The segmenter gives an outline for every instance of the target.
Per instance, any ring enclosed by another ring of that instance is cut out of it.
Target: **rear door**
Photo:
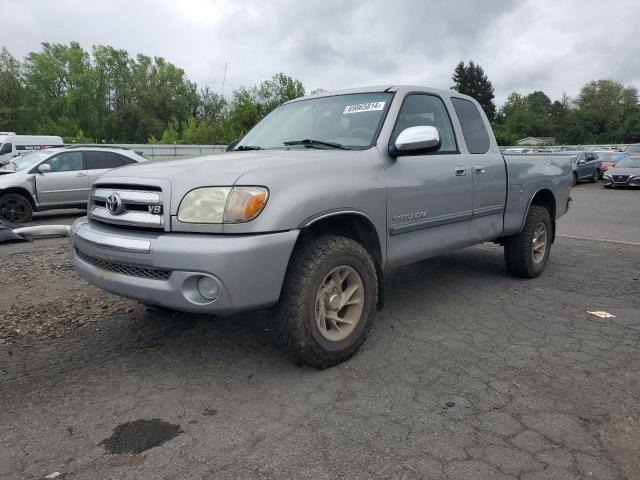
[[[84,166],[83,152],[77,151],[60,152],[42,163],[51,166],[51,171],[46,173],[36,173],[35,177],[37,197],[40,204],[44,206],[87,203],[88,199],[89,188],[87,171]]]
[[[470,173],[473,180],[473,215],[470,227],[471,240],[475,243],[484,241],[493,240],[501,235],[503,228],[503,215],[506,199],[507,183],[506,166],[502,155],[497,147],[491,148],[491,139],[485,120],[476,104],[467,99],[452,97],[452,101],[464,138],[465,153],[471,166]]]
[[[389,235],[387,247],[389,266],[393,267],[429,257],[448,250],[469,245],[469,223],[472,212],[472,177],[466,156],[460,152],[447,106],[441,97],[433,94],[418,92],[406,94],[396,119],[389,143],[394,144],[397,137],[404,129],[416,126],[435,126],[440,133],[441,145],[437,151],[401,156],[392,159],[385,171],[387,186],[387,220]]]
[[[89,176],[89,187],[104,173],[111,169],[119,167],[133,162],[132,160],[113,152],[105,151],[85,151],[86,166]]]

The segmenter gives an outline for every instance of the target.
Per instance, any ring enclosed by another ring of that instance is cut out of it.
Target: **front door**
[[[390,139],[391,145],[403,129],[415,126],[435,126],[439,131],[441,142],[440,148],[434,152],[400,156],[392,160],[385,172],[387,187],[387,222],[389,237],[387,248],[389,266],[393,267],[430,257],[453,248],[463,247],[469,244],[469,227],[472,214],[472,176],[467,157],[460,152],[447,108],[441,98],[432,94],[415,93],[405,96]]]
[[[592,178],[593,174],[597,167],[597,156],[590,152],[585,152],[580,154],[579,154],[576,165],[577,175],[580,180],[588,179]]]
[[[88,174],[84,167],[83,153],[78,151],[60,152],[42,163],[48,164],[51,168],[51,172],[41,173],[36,173],[36,190],[39,203],[43,206],[86,203],[88,201],[89,189]]]

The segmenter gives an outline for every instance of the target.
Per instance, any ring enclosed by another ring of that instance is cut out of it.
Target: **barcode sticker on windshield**
[[[386,102],[369,102],[371,103],[366,103],[351,105],[346,106],[343,112],[343,114],[359,113],[363,112],[378,111],[383,110]]]

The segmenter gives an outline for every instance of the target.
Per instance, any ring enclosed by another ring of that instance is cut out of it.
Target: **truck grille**
[[[614,182],[617,183],[626,183],[628,180],[629,179],[629,175],[613,175],[612,177]]]
[[[94,257],[83,252],[76,247],[74,249],[77,256],[83,261],[97,268],[124,275],[157,280],[168,280],[171,274],[171,270],[156,269],[156,268],[130,264],[110,262],[99,258]]]
[[[131,185],[117,185],[101,184],[94,187],[91,192],[88,210],[88,218],[104,223],[128,227],[134,227],[157,230],[164,229],[163,193],[160,188]]]

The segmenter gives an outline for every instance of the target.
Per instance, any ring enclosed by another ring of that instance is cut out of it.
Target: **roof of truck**
[[[414,85],[378,85],[376,86],[368,86],[322,92],[311,95],[307,95],[290,101],[285,103],[291,103],[312,98],[315,98],[348,94],[371,93],[406,91],[422,91],[436,94],[445,97],[450,96],[454,96],[462,98],[472,99],[470,96],[464,95],[452,90],[447,90]]]

